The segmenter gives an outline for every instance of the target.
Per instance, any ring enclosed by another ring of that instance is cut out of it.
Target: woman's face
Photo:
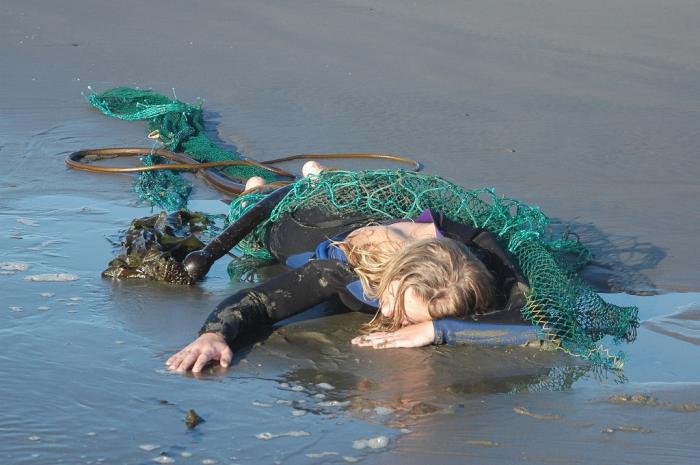
[[[403,302],[405,311],[401,323],[402,326],[430,321],[432,318],[428,312],[427,303],[415,294],[412,287],[409,287],[404,294],[404,300]],[[396,310],[395,301],[395,296],[400,284],[396,281],[391,283],[381,300],[381,312],[384,317],[388,318],[392,318]]]

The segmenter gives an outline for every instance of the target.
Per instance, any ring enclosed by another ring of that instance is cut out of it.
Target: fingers
[[[178,362],[172,365],[170,368],[175,371],[180,372],[184,372],[190,369],[198,358],[198,354],[194,352],[185,352]]]
[[[352,339],[351,342],[353,345],[364,346],[371,345],[371,341],[381,338],[392,333],[384,332],[376,332],[370,334],[359,336]]]
[[[166,362],[166,366],[172,370],[176,370],[179,366],[186,354],[186,349],[184,349],[171,356]]]
[[[169,369],[178,372],[185,372],[191,369],[194,372],[200,372],[209,361],[213,359],[212,355],[203,351],[191,350],[186,348],[171,357],[166,363]]]
[[[193,373],[197,373],[201,372],[204,367],[212,358],[209,354],[203,353],[197,357],[193,367],[192,366],[192,371]]]
[[[215,360],[219,360],[222,367],[228,367],[231,363],[233,354],[223,337],[214,333],[205,333],[192,343],[169,358],[166,362],[168,369],[179,372],[185,372],[191,369],[193,373],[198,373],[202,371],[209,361]]]
[[[222,352],[220,356],[220,363],[222,367],[226,368],[230,366],[232,360],[233,354],[231,350],[227,345],[226,347]]]
[[[407,344],[406,340],[395,338],[383,338],[362,342],[356,346],[363,347],[370,347],[374,349],[396,348],[405,347],[413,347]]]
[[[361,347],[385,348],[396,347],[401,347],[395,344],[397,344],[406,338],[402,334],[394,332],[379,332],[357,337],[352,340],[352,344]]]

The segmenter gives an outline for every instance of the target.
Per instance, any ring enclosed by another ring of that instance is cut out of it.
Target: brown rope
[[[212,171],[207,171],[211,168],[231,166],[255,166],[271,172],[279,176],[291,178],[289,181],[280,181],[268,184],[264,187],[276,187],[293,182],[296,176],[288,171],[268,165],[278,163],[299,160],[356,159],[379,159],[393,161],[411,166],[411,170],[418,171],[421,167],[420,163],[410,158],[386,154],[354,153],[308,154],[299,154],[267,161],[260,163],[252,160],[238,161],[226,161],[201,163],[181,153],[177,153],[162,149],[157,149],[134,147],[119,148],[89,149],[75,152],[67,156],[65,160],[66,165],[73,169],[92,172],[112,174],[117,173],[134,173],[164,169],[169,170],[181,170],[196,171],[205,181],[216,189],[226,194],[233,195],[239,195],[246,192],[244,184],[236,182],[227,177]],[[112,158],[139,156],[149,154],[156,155],[175,162],[171,164],[161,164],[149,166],[125,167],[94,166],[81,161],[85,158],[96,160]]]

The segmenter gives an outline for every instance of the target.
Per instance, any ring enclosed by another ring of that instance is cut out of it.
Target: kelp
[[[170,214],[163,212],[156,215],[135,219],[125,233],[121,248],[120,254],[109,263],[106,270],[102,273],[103,277],[115,279],[135,278],[148,279],[190,285],[194,283],[181,263],[190,252],[202,249],[205,245],[200,238],[210,225],[208,217],[203,213],[181,210]]]

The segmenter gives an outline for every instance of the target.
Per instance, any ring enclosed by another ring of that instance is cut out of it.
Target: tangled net
[[[302,208],[313,207],[349,214],[364,214],[375,220],[412,218],[427,208],[442,212],[451,220],[489,230],[512,256],[530,285],[526,305],[521,311],[523,318],[538,327],[541,339],[593,363],[615,369],[622,368],[623,353],[611,354],[601,341],[604,336],[611,336],[615,343],[634,340],[639,323],[637,307],[621,307],[607,303],[583,282],[576,272],[591,259],[590,254],[577,238],[565,233],[553,237],[548,230],[550,221],[540,210],[513,199],[498,197],[492,189],[466,190],[439,177],[398,170],[377,170],[364,172],[324,171],[320,175],[298,180],[288,194],[275,208],[267,220],[258,226],[237,248],[244,256],[263,260],[272,259],[265,242],[265,229],[286,214]],[[234,221],[255,204],[262,194],[251,194],[237,198],[231,205],[229,220]]]
[[[151,138],[158,141],[170,151],[187,153],[190,157],[200,162],[237,161],[243,160],[242,155],[236,151],[228,151],[218,147],[214,143],[205,133],[201,105],[191,105],[148,90],[120,87],[99,94],[94,93],[86,97],[89,103],[105,115],[128,121],[147,120]],[[135,189],[142,200],[146,200],[168,211],[176,211],[186,207],[192,185],[173,171],[159,170],[142,173],[139,177]],[[261,176],[267,181],[275,181],[276,177],[271,172],[255,166],[237,166],[220,169],[224,174],[231,178],[244,182],[248,177]],[[146,166],[165,162],[161,157],[150,155],[145,157],[142,162]]]

